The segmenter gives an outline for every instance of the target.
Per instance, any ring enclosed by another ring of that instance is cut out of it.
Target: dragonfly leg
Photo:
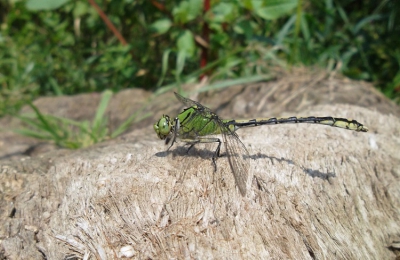
[[[194,147],[195,144],[199,142],[197,142],[192,144],[191,144],[187,150],[187,155],[193,146]]]
[[[214,171],[216,172],[217,170],[217,166],[216,161],[219,156],[220,158],[220,151],[221,143],[222,143],[220,139],[216,138],[218,141],[217,140],[218,144],[216,151],[215,151],[213,156],[212,159],[214,167]]]
[[[173,131],[172,134],[172,142],[171,139],[171,137],[167,137],[165,143],[166,144],[167,144],[171,141],[171,144],[168,148],[167,151],[171,148],[176,141],[176,140],[180,126],[180,122],[177,116],[174,120],[175,121],[174,126],[172,130]]]
[[[187,151],[187,152],[195,145],[199,143],[218,143],[217,149],[215,151],[212,158],[215,172],[217,169],[216,161],[219,156],[220,158],[220,148],[222,143],[220,139],[218,138],[213,138],[199,137],[195,139],[182,139],[182,141],[186,142],[186,144],[190,145],[190,146]]]
[[[190,153],[189,152],[196,144],[201,143],[201,140],[199,139],[181,139],[182,141],[186,143],[186,145],[190,145],[186,152],[186,153]]]

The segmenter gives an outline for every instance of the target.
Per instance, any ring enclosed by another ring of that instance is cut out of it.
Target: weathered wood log
[[[239,130],[239,135],[249,151],[253,183],[245,198],[238,191],[225,155],[217,160],[218,169],[215,173],[211,160],[213,145],[198,145],[186,155],[186,147],[175,146],[167,153],[162,141],[158,140],[150,127],[133,132],[113,143],[106,143],[65,155],[58,151],[38,157],[11,162],[1,161],[1,200],[0,259],[61,259],[75,256],[84,259],[114,259],[128,256],[137,259],[190,259],[395,259],[398,248],[395,243],[400,232],[400,121],[398,117],[371,109],[348,105],[320,105],[301,109],[299,115],[332,116],[355,118],[370,128],[369,133],[359,133],[347,130],[316,125],[291,125],[269,126]],[[265,113],[254,116],[275,116]]]

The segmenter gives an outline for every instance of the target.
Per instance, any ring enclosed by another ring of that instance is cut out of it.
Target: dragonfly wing
[[[245,146],[240,140],[238,136],[234,131],[230,130],[222,120],[218,117],[208,108],[197,102],[187,98],[183,97],[179,94],[175,93],[176,98],[185,105],[189,107],[196,107],[195,114],[191,116],[195,118],[199,117],[208,118],[212,117],[212,120],[217,123],[223,138],[226,148],[227,155],[229,163],[235,179],[236,185],[238,186],[239,190],[243,196],[246,194],[247,186],[249,179],[249,169],[250,165],[249,160],[249,154]],[[186,135],[191,136],[190,130]]]
[[[174,92],[175,95],[178,100],[185,105],[185,106],[190,107],[196,106],[198,109],[198,111],[202,111],[203,114],[212,113],[212,111],[207,107],[197,102],[190,99],[186,98],[182,96],[177,93]]]
[[[229,163],[235,179],[237,185],[242,195],[245,196],[247,188],[247,185],[249,181],[249,168],[250,170],[249,154],[245,146],[240,140],[238,136],[235,132],[229,131],[229,134],[223,134],[223,137],[227,153]]]

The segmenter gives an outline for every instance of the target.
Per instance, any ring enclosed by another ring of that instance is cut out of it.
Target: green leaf
[[[237,2],[243,7],[249,10],[253,10],[254,9],[253,6],[253,2],[257,2],[256,1],[250,0],[244,0]],[[262,1],[257,1],[260,2]]]
[[[297,6],[298,0],[277,0],[261,1],[263,2],[262,6],[260,6],[259,1],[253,0],[255,1],[252,1],[256,3],[253,5],[258,7],[254,10],[258,16],[264,19],[269,20],[273,20],[281,17],[289,13]]]
[[[66,3],[70,1],[68,0],[28,0],[26,3],[26,8],[29,10],[33,11],[48,10],[52,10],[56,9],[60,7]]]
[[[239,34],[243,34],[245,35],[247,39],[249,39],[255,35],[253,31],[252,21],[246,20],[240,22],[234,25],[234,31]]]
[[[212,8],[207,16],[211,18],[207,19],[211,21],[209,22],[214,22],[218,23],[229,22],[233,21],[238,15],[239,12],[238,12],[237,8],[238,6],[231,2],[221,2],[212,7]]]
[[[179,51],[177,55],[176,70],[175,76],[176,80],[180,85],[181,82],[181,75],[185,64],[186,56],[186,52],[184,51]]]
[[[77,1],[73,9],[73,16],[76,18],[84,16],[82,15],[88,14],[90,9],[91,9],[89,4],[87,3],[89,2]]]
[[[191,57],[194,55],[195,49],[196,48],[194,39],[193,34],[188,30],[184,30],[178,37],[177,42],[178,52],[185,52],[187,56]]]
[[[172,23],[170,19],[164,18],[166,19],[160,19],[156,21],[152,24],[150,25],[150,29],[157,33],[162,34],[166,33],[171,27],[172,25]]]
[[[203,0],[187,0],[185,1],[181,1],[179,5],[175,6],[172,12],[174,17],[175,22],[181,23],[184,24],[194,19],[201,14],[202,10]]]

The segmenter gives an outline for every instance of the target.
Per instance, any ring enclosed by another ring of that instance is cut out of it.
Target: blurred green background
[[[26,1],[0,0],[1,29],[0,34],[0,116],[16,113],[24,103],[44,95],[68,95],[86,92],[109,90],[116,91],[127,88],[143,88],[151,91],[162,90],[165,86],[197,81],[206,74],[212,82],[218,80],[248,78],[255,75],[267,74],[272,66],[318,66],[329,70],[338,69],[345,75],[353,79],[370,81],[388,97],[399,103],[400,89],[400,0],[379,1],[365,0],[252,0],[236,1],[184,0],[180,1],[142,0],[101,1],[65,0],[30,0]]]

